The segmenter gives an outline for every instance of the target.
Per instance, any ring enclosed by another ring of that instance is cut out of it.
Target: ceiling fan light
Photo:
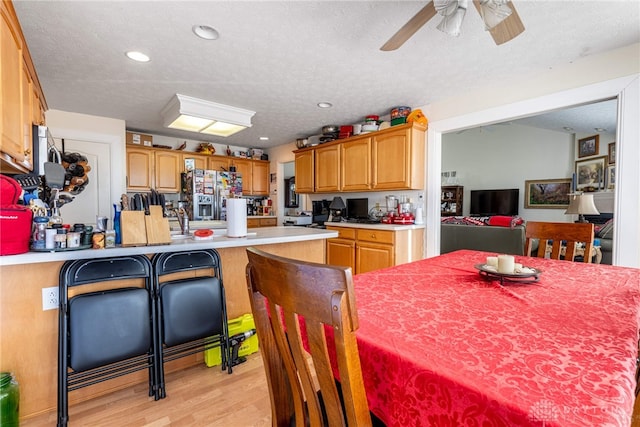
[[[467,0],[461,0],[456,2],[455,1],[452,3],[457,3],[457,8],[451,13],[445,16],[437,27],[437,29],[448,34],[452,36],[459,36],[461,32],[461,26],[465,16],[466,12]]]
[[[490,30],[499,24],[512,14],[512,10],[507,4],[507,0],[479,0],[480,8],[479,8],[481,17],[485,25],[485,30]]]

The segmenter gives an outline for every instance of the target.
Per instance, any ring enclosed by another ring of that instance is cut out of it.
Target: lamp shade
[[[565,214],[592,215],[597,215],[600,213],[597,209],[594,202],[593,194],[586,194],[581,194],[570,195],[570,203],[568,208],[565,212]]]
[[[335,196],[329,206],[330,209],[337,210],[342,210],[346,208],[346,206],[342,198],[338,196]]]

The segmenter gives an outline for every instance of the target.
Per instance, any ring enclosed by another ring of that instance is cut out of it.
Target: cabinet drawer
[[[355,229],[349,228],[335,227],[327,226],[327,229],[330,230],[338,232],[339,234],[338,238],[355,240],[356,236]]]
[[[362,241],[375,242],[380,243],[393,244],[394,240],[394,232],[392,231],[381,230],[365,229],[357,229],[357,240]]]
[[[277,219],[275,218],[266,218],[260,220],[260,225],[261,227],[276,226],[277,224]]]
[[[247,219],[247,227],[250,228],[255,228],[260,227],[260,220],[258,219]]]

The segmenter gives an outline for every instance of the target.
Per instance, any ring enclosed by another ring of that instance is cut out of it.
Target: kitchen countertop
[[[330,226],[341,227],[356,228],[369,229],[384,230],[397,231],[401,230],[424,229],[426,224],[409,224],[405,225],[403,224],[365,223],[337,222],[325,222],[324,225],[328,227]]]
[[[229,238],[221,233],[216,236],[214,230],[214,238],[206,240],[180,239],[173,240],[171,244],[163,245],[127,247],[119,247],[107,249],[88,249],[71,251],[49,252],[31,252],[15,255],[0,256],[0,266],[4,266],[62,261],[74,259],[101,258],[124,255],[131,255],[183,251],[195,249],[244,247],[249,246],[334,238],[338,237],[338,233],[334,231],[302,227],[287,227],[281,226],[250,229],[248,237],[236,238]]]

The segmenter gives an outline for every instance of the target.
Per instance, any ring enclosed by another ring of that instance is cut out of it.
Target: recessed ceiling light
[[[269,139],[269,137],[264,137],[265,136],[258,138],[262,141],[268,141]]]
[[[137,51],[128,51],[127,53],[126,51],[126,56],[130,59],[139,62],[149,62],[150,60],[149,56],[141,52]]]
[[[604,132],[607,130],[604,128],[597,127],[593,129],[597,132]]]
[[[571,127],[566,126],[562,128],[565,129],[563,130],[570,132],[574,131],[575,130]]]
[[[194,25],[191,30],[199,37],[206,40],[215,40],[219,38],[219,33],[213,28],[209,26],[203,25]]]
[[[316,105],[320,108],[328,108],[332,107],[332,104],[328,102],[320,102]]]

